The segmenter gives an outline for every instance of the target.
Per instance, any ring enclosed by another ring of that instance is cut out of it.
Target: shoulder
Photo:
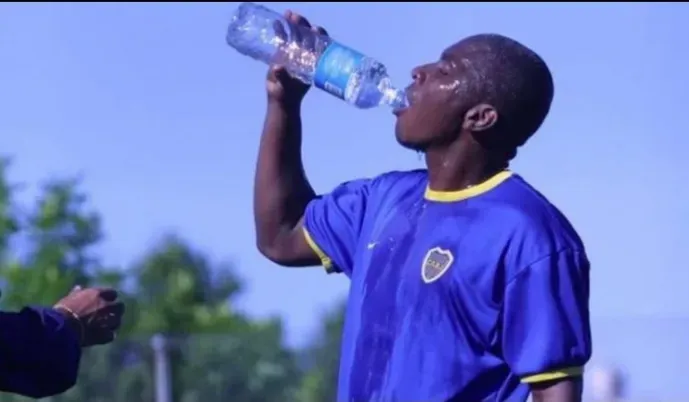
[[[561,211],[543,195],[521,177],[515,174],[494,192],[488,195],[487,200],[490,206],[489,219],[495,222],[500,222],[508,247],[508,253],[515,261],[515,265],[519,268],[546,257],[568,250],[584,253],[584,243],[571,223]]]
[[[373,182],[378,186],[386,188],[406,188],[415,187],[419,185],[423,185],[427,179],[427,171],[424,169],[417,169],[419,170],[401,171],[392,171],[384,173],[374,178]]]
[[[426,185],[427,177],[426,170],[418,169],[420,170],[402,171],[392,171],[384,173],[374,178],[371,183],[371,195],[375,202],[380,204],[393,206],[406,201],[415,201],[421,198]]]
[[[425,183],[427,175],[426,170],[418,169],[420,170],[402,171],[392,171],[384,173],[374,177],[357,179],[345,182],[339,185],[333,192],[336,193],[345,193],[358,192],[367,197],[384,198],[399,198],[404,196],[411,191],[425,188]]]
[[[414,200],[422,196],[425,185],[426,175],[425,170],[416,170],[412,171],[391,171],[372,178],[361,178],[341,183],[328,193],[321,194],[308,204],[311,210],[317,206],[328,207],[333,205],[343,210],[376,213],[383,209],[392,209],[401,202]]]

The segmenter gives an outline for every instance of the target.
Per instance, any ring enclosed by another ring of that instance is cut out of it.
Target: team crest
[[[454,258],[452,254],[449,250],[445,250],[439,247],[435,247],[428,251],[424,258],[422,265],[422,278],[425,283],[431,283],[439,279],[449,268],[453,262]]]

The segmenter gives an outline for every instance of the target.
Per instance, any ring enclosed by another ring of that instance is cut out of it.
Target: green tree
[[[3,284],[3,293],[0,302],[3,309],[14,310],[30,305],[51,305],[68,293],[74,285],[111,284],[118,287],[123,276],[116,270],[106,269],[101,266],[94,249],[102,237],[100,216],[89,208],[85,194],[80,190],[78,179],[52,180],[41,186],[33,203],[20,206],[16,201],[17,185],[10,183],[8,177],[9,161],[3,158],[0,162],[0,278]],[[96,348],[85,353],[82,362],[82,374],[79,388],[88,389],[99,376],[106,379],[109,366],[99,363],[107,355],[106,350]],[[0,396],[0,401],[18,401],[24,398],[6,394]],[[84,393],[78,388],[75,394]]]
[[[98,272],[98,261],[91,254],[91,248],[101,239],[100,223],[97,215],[85,209],[85,197],[78,191],[77,182],[73,180],[53,181],[46,184],[42,189],[34,205],[27,209],[22,209],[14,202],[12,188],[4,176],[5,171],[0,171],[0,211],[4,211],[0,233],[3,248],[0,264],[0,276],[5,284],[3,292],[2,307],[12,309],[31,304],[51,305],[65,295],[77,283],[88,285]],[[9,246],[17,244],[22,253],[12,252]]]
[[[82,401],[103,402],[148,402],[154,399],[153,367],[154,357],[149,343],[152,335],[161,333],[170,341],[169,357],[171,362],[173,394],[176,402],[253,401],[293,400],[294,390],[299,381],[299,374],[291,352],[282,345],[282,327],[279,321],[256,322],[233,310],[232,303],[240,295],[241,284],[230,264],[213,262],[180,238],[172,235],[165,237],[126,270],[126,282],[132,284],[132,299],[128,302],[127,316],[132,322],[127,332],[128,339],[119,340],[109,347],[94,349],[91,357],[92,365],[84,366],[78,386],[56,400],[62,402]]]
[[[0,158],[0,271],[0,276],[8,269],[10,264],[15,264],[14,257],[11,253],[10,246],[20,230],[19,225],[14,197],[16,186],[9,182],[7,176],[9,165],[9,160],[5,158]],[[3,274],[3,281],[5,281]]]
[[[342,332],[344,323],[345,305],[344,302],[326,314],[320,331],[315,341],[304,352],[307,370],[301,381],[298,400],[302,402],[312,402],[333,401],[337,400],[337,388]]]
[[[232,309],[232,304],[240,293],[241,284],[230,264],[210,262],[202,253],[192,249],[187,243],[174,236],[168,236],[130,271],[136,279],[139,316],[135,332],[148,335],[156,333],[164,334],[175,345],[170,352],[175,400],[179,402],[288,400],[298,376],[292,355],[282,344],[282,327],[278,321],[256,322]]]
[[[67,293],[74,285],[110,285],[129,291],[120,293],[126,302],[125,322],[117,340],[112,345],[91,348],[84,353],[78,385],[64,394],[49,399],[54,402],[150,402],[153,398],[153,354],[149,341],[153,334],[164,334],[173,344],[170,353],[175,401],[180,402],[210,402],[230,400],[240,402],[294,400],[294,393],[301,377],[292,352],[283,345],[283,330],[280,320],[255,321],[237,311],[232,306],[243,289],[232,264],[211,262],[205,255],[178,237],[166,236],[126,270],[104,267],[96,252],[102,236],[100,215],[89,208],[86,195],[80,190],[78,180],[53,180],[42,186],[34,202],[21,206],[15,199],[17,188],[7,180],[8,161],[0,160],[0,279],[3,283],[3,296],[0,302],[3,309],[15,309],[32,304],[50,305]],[[19,402],[27,399],[5,394],[0,396],[0,402]]]

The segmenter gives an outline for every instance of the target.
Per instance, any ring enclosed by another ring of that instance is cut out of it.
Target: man
[[[427,170],[388,173],[377,177],[344,183],[327,195],[317,196],[305,177],[300,153],[301,137],[300,104],[308,88],[273,65],[267,78],[268,108],[260,146],[255,183],[255,215],[258,248],[269,259],[284,266],[309,266],[321,263],[331,272],[342,272],[351,279],[341,353],[338,401],[525,401],[531,392],[534,401],[581,401],[583,367],[591,353],[588,305],[589,265],[581,240],[562,214],[524,180],[506,168],[518,149],[539,127],[549,111],[553,95],[552,76],[541,58],[520,43],[500,35],[480,35],[467,38],[446,49],[438,61],[413,69],[413,83],[407,90],[411,106],[397,113],[396,136],[400,145],[425,153]],[[306,19],[289,11],[286,16],[292,23],[310,27]]]
[[[119,301],[116,290],[98,288],[82,289],[77,287],[52,308],[28,307],[17,313],[0,312],[0,391],[9,392],[35,398],[43,398],[64,392],[76,384],[82,347],[111,343],[115,338],[115,331],[119,328],[124,310],[124,305]]]

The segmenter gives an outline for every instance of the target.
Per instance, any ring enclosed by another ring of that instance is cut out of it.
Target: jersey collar
[[[438,202],[454,202],[463,200],[483,194],[491,190],[513,175],[513,171],[505,170],[498,173],[481,183],[462,190],[454,191],[439,191],[433,190],[428,187],[426,188],[424,197],[428,200]]]

